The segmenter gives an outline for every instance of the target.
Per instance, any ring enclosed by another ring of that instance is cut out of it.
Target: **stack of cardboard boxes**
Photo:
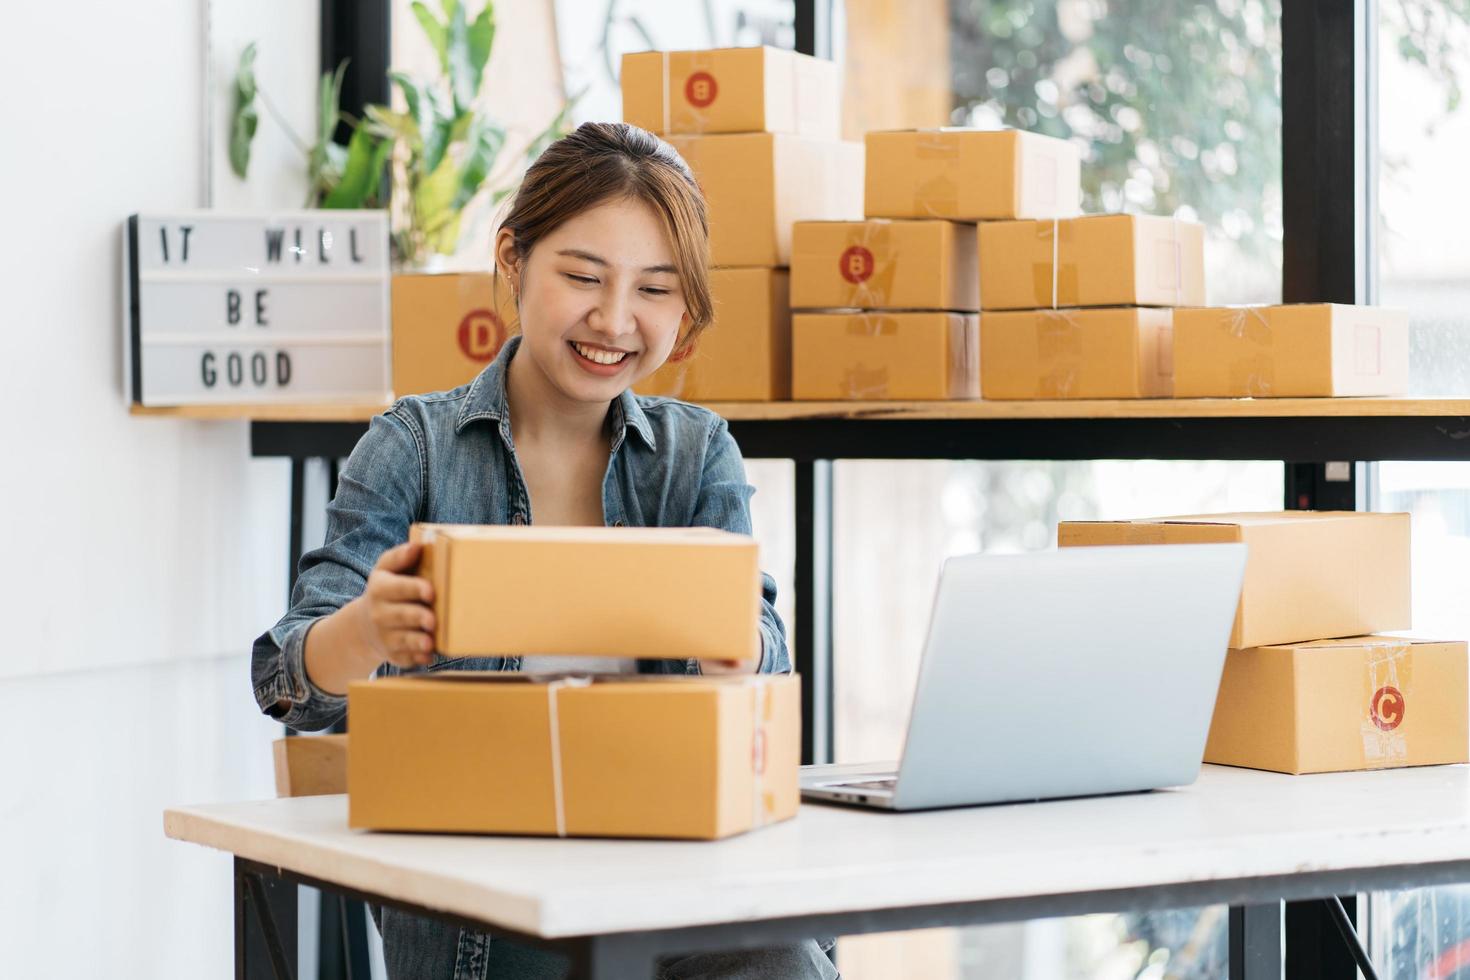
[[[348,694],[350,741],[348,760],[349,825],[365,829],[715,839],[791,818],[797,811],[800,732],[799,679],[793,675],[747,674],[700,676],[645,674],[586,676],[453,669],[457,658],[535,654],[750,661],[760,655],[760,576],[754,539],[711,529],[414,525],[410,539],[424,544],[418,573],[433,583],[438,660],[430,673],[351,683]],[[637,592],[606,589],[607,582],[640,582]],[[567,596],[575,596],[576,615],[566,615]]]
[[[940,129],[867,133],[863,222],[797,224],[794,233],[792,304],[798,311],[793,324],[793,397],[799,399],[973,399],[981,395],[981,333],[978,315],[983,294],[978,271],[977,222],[1032,217],[1052,218],[1075,214],[1080,196],[1080,154],[1072,144],[1030,133]]]
[[[635,388],[640,394],[659,394],[699,401],[765,401],[789,399],[791,351],[789,289],[792,223],[806,219],[853,219],[861,213],[862,146],[840,140],[840,80],[836,64],[783,50],[764,47],[628,54],[622,61],[623,119],[665,137],[679,151],[697,177],[708,204],[715,321],[689,353],[667,364]]]
[[[1204,758],[1208,762],[1293,773],[1357,770],[1470,761],[1466,643],[1413,640],[1373,633],[1410,626],[1410,524],[1408,514],[1287,512],[1199,516],[1112,522],[1062,522],[1057,535],[1060,546],[1243,542],[1249,546],[1245,577]]]
[[[1203,229],[1199,224],[1166,217],[1111,214],[1038,221],[989,222],[980,229],[983,388],[988,399],[1168,397],[1172,392],[1172,307],[1203,303],[1205,295]]]

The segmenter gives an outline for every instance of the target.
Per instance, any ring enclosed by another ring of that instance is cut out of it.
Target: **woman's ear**
[[[513,298],[518,301],[521,289],[522,271],[520,257],[515,247],[514,234],[511,230],[503,227],[497,233],[494,251],[496,270],[505,280],[512,290]]]

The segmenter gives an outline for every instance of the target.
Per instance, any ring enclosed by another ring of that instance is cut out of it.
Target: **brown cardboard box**
[[[1172,517],[1128,521],[1062,522],[1058,530],[1058,545],[1067,546],[1246,542],[1248,554],[1240,604],[1228,646],[1242,648],[1410,628],[1410,515],[1395,513],[1290,511]]]
[[[699,336],[694,350],[677,361],[671,360],[634,388],[640,394],[669,396],[691,401],[761,401],[784,400],[790,398],[791,335],[788,273],[782,269],[756,268],[727,268],[710,270],[710,283],[715,305],[715,321]]]
[[[414,524],[409,539],[425,543],[418,573],[435,586],[436,650],[445,655],[585,654],[645,658],[750,660],[758,656],[761,583],[756,544],[753,538],[708,528],[560,527]]]
[[[506,340],[520,328],[513,297],[507,283],[496,284],[490,273],[394,274],[391,285],[393,391],[398,396],[446,390],[468,383],[496,356]]]
[[[349,684],[349,827],[375,830],[712,839],[724,837],[795,816],[799,797],[800,709],[799,680],[795,675],[643,676],[594,679],[453,671],[424,676],[386,678]]]
[[[1068,141],[1017,130],[984,131],[946,128],[867,132],[866,137],[865,213],[867,217],[912,218],[945,218],[961,220],[1072,217],[1080,208],[1080,150]]]
[[[274,770],[277,796],[283,798],[322,795],[334,795],[346,792],[347,758],[348,743],[346,734],[325,734],[308,736],[296,736],[277,739],[273,744]]]
[[[793,229],[791,304],[796,309],[890,309],[976,311],[980,308],[975,225],[939,220],[902,220],[872,219],[852,222],[798,222]]]
[[[1171,338],[1171,309],[1130,308],[1039,310],[1015,312],[988,312],[981,315],[980,335],[982,375],[981,386],[987,399],[1145,398],[1170,396],[1172,388]]]
[[[1203,761],[1297,774],[1467,762],[1467,723],[1467,649],[1464,641],[1438,642],[1383,636],[1369,636],[1229,651]]]
[[[908,312],[904,313],[800,313],[793,316],[793,399],[803,400],[895,400],[960,399],[980,397],[977,315],[941,312]]]
[[[621,73],[623,120],[658,134],[765,132],[793,133],[823,139],[838,139],[841,125],[841,81],[835,62],[768,46],[671,52],[650,51],[623,55]]]
[[[1201,224],[1165,217],[1115,214],[1086,216],[1072,219],[986,222],[980,226],[979,270],[983,310],[1033,309],[1042,307],[1167,306],[1199,305],[1205,303],[1204,236]]]
[[[1175,315],[1175,394],[1179,397],[1280,397],[1400,395],[1408,390],[1408,318],[1406,313],[1370,307],[1314,304],[1258,307],[1179,309]]]
[[[751,133],[701,136],[674,136],[669,139],[693,170],[706,197],[709,207],[711,264],[715,266],[789,266],[791,257],[791,225],[798,220],[852,220],[862,216],[863,154],[861,143],[821,140],[783,134]]]

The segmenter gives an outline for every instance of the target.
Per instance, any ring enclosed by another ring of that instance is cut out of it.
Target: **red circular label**
[[[699,71],[692,74],[687,78],[684,89],[686,100],[692,105],[698,108],[704,108],[714,102],[718,94],[718,85],[715,78],[709,72]]]
[[[1375,725],[1383,731],[1392,731],[1401,724],[1405,716],[1406,704],[1404,696],[1395,686],[1385,686],[1375,691],[1370,704],[1370,715]]]
[[[839,270],[844,279],[850,283],[857,284],[864,282],[871,276],[874,270],[874,258],[870,250],[860,245],[852,245],[843,251],[839,259]]]
[[[488,362],[494,359],[508,338],[507,330],[501,318],[491,310],[482,308],[469,311],[460,322],[457,333],[458,345],[466,357],[479,362]]]

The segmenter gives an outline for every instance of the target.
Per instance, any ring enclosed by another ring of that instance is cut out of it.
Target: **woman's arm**
[[[709,435],[699,492],[691,524],[716,528],[747,535],[752,533],[748,502],[755,489],[747,483],[741,452],[724,419],[715,416]],[[791,669],[784,625],[775,610],[776,586],[773,577],[763,572],[760,632],[762,651],[757,671],[765,673],[789,673]]]
[[[408,529],[418,513],[422,490],[423,456],[408,422],[392,410],[374,418],[340,473],[337,494],[328,506],[325,545],[303,555],[289,610],[278,623],[255,641],[252,653],[252,680],[256,699],[263,712],[292,727],[308,731],[326,728],[346,714],[345,681],[369,676],[382,659],[363,639],[364,603],[357,601],[383,552],[407,540]]]

